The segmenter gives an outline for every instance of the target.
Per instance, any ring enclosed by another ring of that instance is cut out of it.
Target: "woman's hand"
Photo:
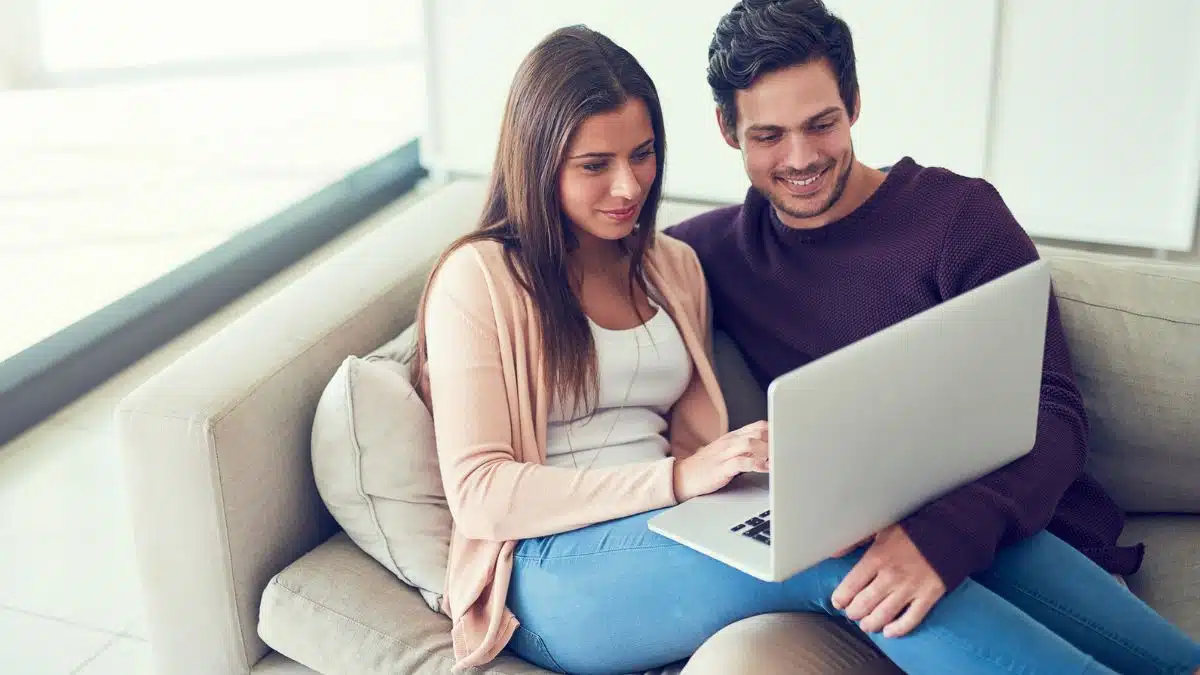
[[[758,421],[728,433],[702,448],[692,455],[675,463],[673,487],[677,501],[682,502],[695,497],[711,493],[725,486],[737,475],[744,472],[768,472],[768,426],[766,421]]]

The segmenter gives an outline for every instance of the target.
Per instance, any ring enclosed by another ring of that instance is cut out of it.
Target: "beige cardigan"
[[[456,670],[488,663],[504,648],[519,623],[506,606],[514,547],[519,540],[553,534],[674,504],[673,464],[728,431],[727,412],[711,362],[707,287],[695,251],[680,241],[659,234],[644,258],[646,273],[676,323],[695,366],[690,383],[670,414],[668,435],[673,456],[659,461],[606,468],[581,470],[544,466],[549,398],[543,375],[539,332],[531,300],[508,271],[499,243],[471,243],[450,255],[431,283],[426,312],[428,360],[422,387],[433,414],[441,472],[454,523],[442,611],[451,617]]]

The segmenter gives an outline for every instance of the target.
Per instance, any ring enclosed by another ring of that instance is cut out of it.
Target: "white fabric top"
[[[547,465],[584,469],[661,459],[669,454],[666,414],[684,392],[691,378],[693,364],[676,326],[668,313],[651,300],[654,315],[643,325],[628,330],[608,330],[590,321],[597,354],[598,396],[596,410],[580,410],[576,419],[567,419],[557,404],[550,412],[547,433]]]

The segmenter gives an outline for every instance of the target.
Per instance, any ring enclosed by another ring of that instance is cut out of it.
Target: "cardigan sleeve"
[[[517,285],[492,276],[508,271],[490,269],[476,249],[468,245],[450,255],[431,283],[425,314],[428,386],[441,474],[450,511],[461,534],[471,539],[510,541],[553,534],[674,504],[672,458],[608,468],[579,470],[518,461],[513,443],[520,443],[526,456],[545,452],[536,447],[532,422],[516,412],[530,409],[533,381],[528,364],[541,354],[536,345],[529,347],[530,359],[522,359],[510,338],[512,325],[502,335],[500,327],[513,320],[504,313],[518,302]]]

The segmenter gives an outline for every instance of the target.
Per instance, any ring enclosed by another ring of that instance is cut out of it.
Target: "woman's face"
[[[630,98],[622,107],[612,112],[595,115],[586,119],[574,133],[559,180],[560,200],[568,222],[583,247],[594,240],[617,241],[631,234],[637,222],[643,205],[657,175],[653,127],[647,107],[640,98]]]

